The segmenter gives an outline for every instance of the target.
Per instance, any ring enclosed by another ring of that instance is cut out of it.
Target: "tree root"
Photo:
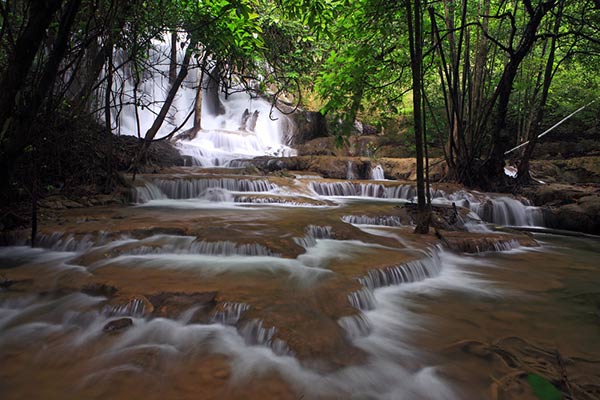
[[[565,399],[590,400],[600,398],[600,375],[568,375],[567,367],[574,366],[577,362],[581,363],[598,364],[600,360],[595,360],[564,356],[557,350],[548,349],[529,342],[521,337],[513,336],[507,336],[488,343],[476,340],[461,340],[450,345],[446,349],[459,349],[466,353],[490,360],[494,358],[498,359],[511,372],[499,378],[491,377],[492,382],[489,388],[491,399],[496,400],[503,398],[514,398],[510,393],[528,384],[526,379],[529,374],[535,374],[545,378],[561,391]]]

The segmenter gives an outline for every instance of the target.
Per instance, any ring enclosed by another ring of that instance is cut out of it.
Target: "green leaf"
[[[543,377],[536,374],[528,374],[527,379],[536,397],[542,400],[562,400],[563,398],[562,394],[553,384]]]

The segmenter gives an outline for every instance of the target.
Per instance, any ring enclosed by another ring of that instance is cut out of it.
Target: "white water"
[[[373,180],[385,180],[384,171],[381,165],[379,164],[378,164],[372,168],[370,172],[370,179]]]
[[[206,77],[203,85],[202,129],[194,140],[178,142],[178,148],[182,154],[191,157],[195,165],[208,166],[227,166],[231,160],[267,155],[292,155],[295,151],[285,145],[286,138],[293,129],[292,121],[273,107],[266,101],[260,98],[253,98],[240,87],[234,87],[228,96],[219,90],[219,98],[224,108],[224,113],[220,115],[212,114],[208,102],[215,102],[212,92],[206,89],[209,81]],[[135,79],[131,68],[127,68],[123,82],[116,81],[112,90],[116,93],[120,93],[122,87],[123,106],[115,106],[113,113],[113,125],[120,134],[143,137],[152,125],[164,102],[171,87],[168,76],[170,51],[170,42],[165,35],[164,41],[153,40],[148,62],[154,68],[140,79],[137,90],[137,108],[134,103]],[[200,85],[200,70],[192,66],[185,80],[179,89],[167,116],[156,137],[160,138],[169,135],[172,131],[181,126],[177,133],[181,133],[193,127],[193,113],[197,89]],[[243,116],[246,111],[256,119],[255,124],[242,121]],[[178,62],[183,62],[184,50],[178,45]],[[118,53],[116,57],[124,57]]]
[[[355,317],[342,318],[339,323],[351,341],[366,352],[369,358],[366,364],[347,367],[328,373],[301,364],[285,342],[276,337],[277,328],[265,326],[259,318],[240,322],[242,316],[251,307],[242,303],[227,303],[214,315],[210,324],[194,324],[185,319],[143,318],[143,304],[133,301],[123,306],[99,310],[105,299],[77,293],[53,299],[25,298],[0,302],[0,349],[14,348],[34,341],[44,341],[57,334],[70,336],[70,344],[60,349],[64,355],[75,354],[81,346],[99,341],[103,337],[102,326],[122,315],[132,316],[133,325],[116,337],[109,347],[95,353],[80,366],[85,375],[81,381],[73,383],[84,387],[100,382],[110,382],[114,375],[130,370],[134,365],[127,362],[127,354],[133,355],[142,349],[151,349],[164,360],[175,360],[209,353],[226,355],[233,371],[229,382],[240,382],[262,374],[276,371],[299,391],[310,398],[323,396],[386,399],[459,399],[459,395],[453,391],[435,366],[424,364],[421,354],[407,342],[415,330],[423,329],[427,321],[406,308],[411,293],[423,291],[433,295],[440,290],[472,291],[487,297],[495,290],[460,267],[464,259],[435,249],[419,261],[405,264],[406,280],[401,272],[379,273],[374,269],[361,280],[365,288],[349,297],[349,302],[362,311]],[[225,244],[195,246],[192,238],[159,236],[134,241],[142,250],[155,241],[169,243],[144,257],[114,257],[111,262],[138,268],[163,268],[167,262],[175,268],[210,269],[214,271],[265,271],[278,264],[285,269],[285,260],[261,256],[239,258],[231,252],[241,247]],[[311,259],[319,258],[318,264],[326,265],[329,258],[352,257],[351,251],[377,251],[376,246],[332,240],[333,233],[330,227],[308,226],[305,232],[317,243],[308,250]],[[298,269],[320,272],[313,267],[307,267],[302,256],[288,264],[298,273]],[[208,253],[227,255],[218,257],[189,254],[206,247]],[[46,350],[39,354],[42,359],[52,354]],[[59,243],[61,239],[57,236],[54,243]]]

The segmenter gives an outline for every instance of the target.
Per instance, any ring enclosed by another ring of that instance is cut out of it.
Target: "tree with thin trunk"
[[[420,0],[416,0],[411,4],[411,0],[406,0],[407,21],[412,75],[413,111],[413,124],[415,137],[416,155],[417,191],[417,223],[415,229],[415,233],[425,234],[429,232],[430,214],[430,210],[426,202],[425,189],[424,160],[423,141],[424,134],[423,130],[422,97],[422,70],[423,52],[422,29],[421,31],[422,20],[421,5]]]

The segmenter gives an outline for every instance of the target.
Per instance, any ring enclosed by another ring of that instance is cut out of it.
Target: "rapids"
[[[0,292],[0,379],[3,383],[3,398],[231,398],[308,398],[443,399],[488,398],[493,382],[512,370],[455,343],[466,339],[486,343],[512,335],[574,360],[569,369],[594,380],[592,360],[598,354],[597,325],[588,295],[600,281],[597,240],[537,236],[541,247],[521,247],[522,235],[493,232],[480,218],[475,206],[460,215],[477,233],[500,238],[494,253],[458,254],[439,246],[433,236],[417,237],[411,234],[412,217],[397,205],[410,203],[411,184],[323,180],[314,176],[275,178],[237,175],[233,169],[216,177],[214,171],[182,168],[169,174],[143,176],[134,192],[132,206],[63,211],[55,225],[44,227],[36,248],[27,247],[25,240],[0,249],[0,273],[14,284]],[[506,388],[505,398],[518,398],[529,390],[524,379],[518,388]],[[450,194],[435,192],[441,204],[468,197],[462,193]],[[252,201],[266,195],[281,202]],[[482,193],[469,198],[485,201]]]
[[[413,220],[409,205],[415,201],[414,183],[385,180],[382,167],[375,164],[369,181],[355,181],[355,166],[348,162],[348,180],[328,180],[315,175],[253,176],[244,169],[246,159],[260,155],[292,153],[285,144],[287,118],[273,112],[267,103],[240,93],[226,97],[208,83],[203,98],[203,128],[196,139],[177,144],[194,166],[138,176],[129,206],[62,210],[42,227],[36,248],[29,247],[24,235],[15,237],[13,245],[0,248],[0,388],[3,399],[43,398],[48,399],[431,399],[534,398],[522,370],[560,382],[566,374],[576,395],[598,394],[598,313],[600,276],[598,239],[535,235],[539,246],[527,234],[496,232],[495,225],[544,226],[541,212],[524,200],[502,195],[432,188],[433,203],[469,232],[444,232],[448,244],[485,237],[493,244],[468,254],[450,251],[433,235],[412,235]],[[193,101],[199,81],[191,71],[161,135],[181,123]],[[142,81],[143,100],[164,98],[167,83],[159,73]],[[127,108],[119,115],[122,133],[137,134],[135,111]],[[140,112],[142,130],[147,129],[153,108]],[[155,57],[164,60],[169,48],[158,42]]]

